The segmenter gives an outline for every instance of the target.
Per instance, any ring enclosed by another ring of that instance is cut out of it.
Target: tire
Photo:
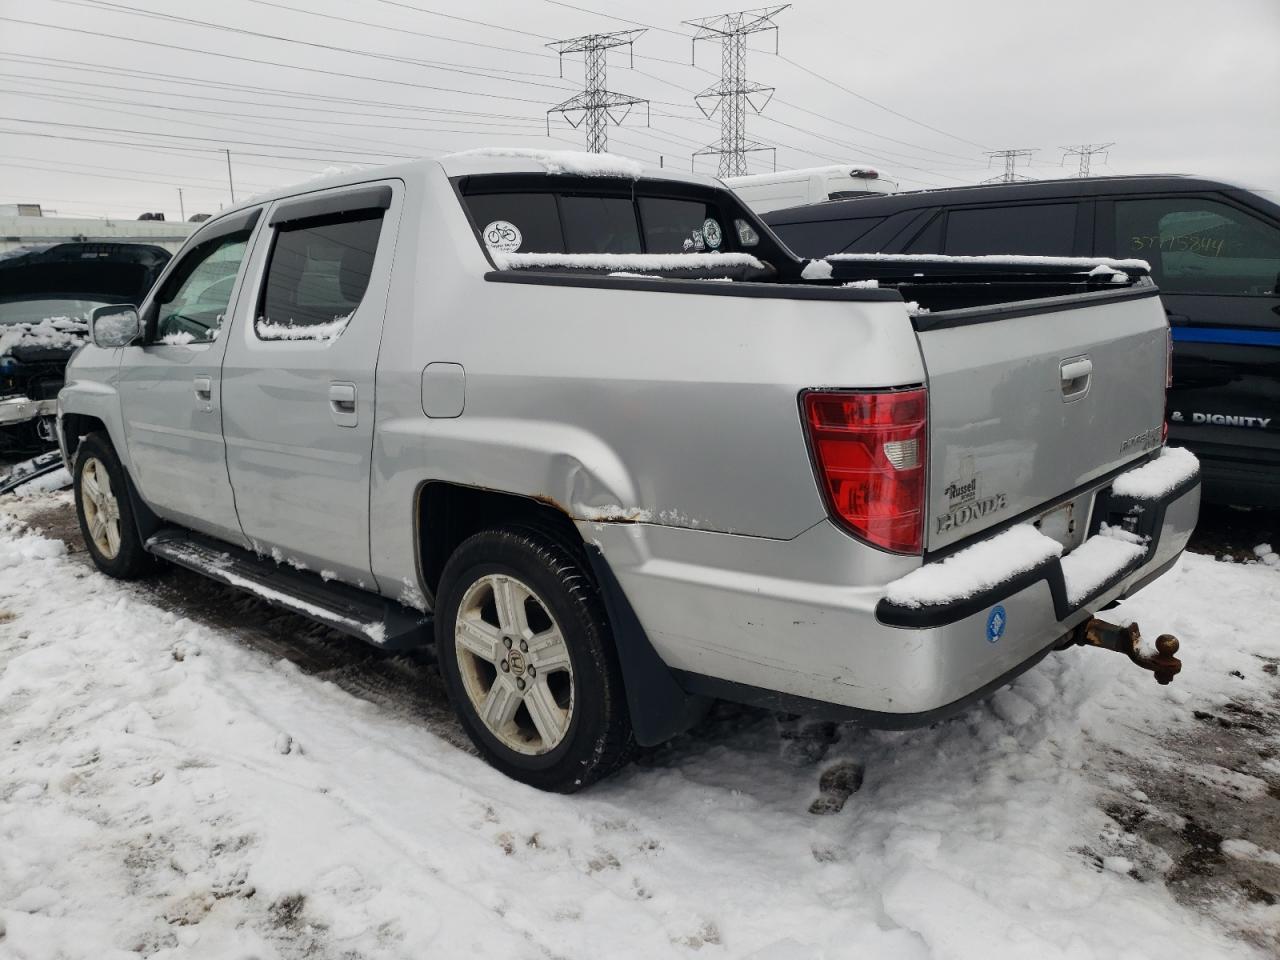
[[[630,760],[634,745],[625,693],[609,626],[596,588],[571,552],[553,539],[530,529],[507,528],[481,532],[462,542],[445,565],[437,594],[435,629],[438,660],[452,704],[470,738],[488,762],[509,777],[543,790],[571,794],[610,774]]]
[[[81,533],[90,556],[99,570],[112,577],[127,580],[140,578],[154,568],[151,556],[145,551],[135,523],[129,492],[128,477],[108,438],[103,433],[94,433],[84,438],[77,451],[73,479],[74,496]]]

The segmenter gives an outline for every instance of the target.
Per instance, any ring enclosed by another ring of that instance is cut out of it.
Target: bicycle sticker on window
[[[482,232],[484,242],[488,248],[506,252],[513,252],[518,250],[522,243],[522,235],[519,229],[513,223],[503,220],[497,220],[488,224]]]

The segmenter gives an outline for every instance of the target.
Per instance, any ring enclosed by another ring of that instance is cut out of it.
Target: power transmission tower
[[[720,112],[721,136],[717,142],[695,152],[692,156],[715,155],[719,157],[718,173],[720,177],[747,174],[746,153],[773,150],[776,170],[776,148],[746,138],[745,120],[748,107],[758,114],[767,106],[775,89],[746,79],[746,39],[750,35],[771,30],[775,32],[775,51],[777,47],[777,26],[772,19],[791,5],[783,4],[773,6],[686,21],[686,25],[694,27],[693,46],[696,61],[696,41],[719,38],[722,49],[720,80],[695,96],[695,101],[707,119]],[[705,102],[715,100],[715,105],[708,109]]]
[[[1016,172],[1017,161],[1021,158],[1029,159],[1039,148],[1021,148],[985,152],[989,157],[989,167],[995,160],[1002,160],[1004,164],[1004,171],[1002,175],[988,179],[985,183],[1023,181],[1033,179]]]
[[[587,151],[595,153],[607,152],[607,128],[610,122],[619,126],[634,106],[644,103],[646,107],[646,125],[648,125],[648,100],[609,91],[606,84],[606,55],[608,50],[625,46],[631,50],[635,39],[646,30],[636,29],[604,34],[592,34],[546,44],[561,55],[561,76],[563,76],[563,55],[583,52],[585,71],[584,91],[547,110],[547,125],[549,134],[551,113],[561,113],[573,129],[585,124]]]
[[[1102,154],[1104,164],[1109,153],[1109,148],[1115,144],[1113,142],[1094,144],[1084,144],[1062,147],[1063,153],[1062,164],[1065,164],[1068,157],[1075,156],[1079,157],[1078,177],[1086,177],[1090,175],[1090,162],[1093,155]]]

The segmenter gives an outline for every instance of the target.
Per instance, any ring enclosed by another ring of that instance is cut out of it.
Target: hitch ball
[[[1075,642],[1080,645],[1089,646],[1125,654],[1133,663],[1153,673],[1157,683],[1167,686],[1182,669],[1182,663],[1176,656],[1180,648],[1180,641],[1172,635],[1162,634],[1155,640],[1155,654],[1144,654],[1141,649],[1142,639],[1139,627],[1136,623],[1121,627],[1096,618],[1092,618],[1076,628]]]

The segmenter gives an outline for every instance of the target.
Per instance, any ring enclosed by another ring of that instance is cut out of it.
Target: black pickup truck
[[[0,253],[0,455],[33,452],[56,444],[52,425],[68,359],[87,337],[90,310],[106,304],[140,302],[170,258],[167,250],[151,244],[123,242],[66,242],[34,245]]]
[[[763,218],[795,252],[805,257],[873,253],[927,255],[935,266],[938,256],[973,257],[999,254],[1134,258],[1148,261],[1168,313],[1173,343],[1173,382],[1168,401],[1170,442],[1193,450],[1202,461],[1204,498],[1214,502],[1280,508],[1280,202],[1275,194],[1197,177],[1168,175],[1112,177],[994,184],[833,201],[773,211]]]

